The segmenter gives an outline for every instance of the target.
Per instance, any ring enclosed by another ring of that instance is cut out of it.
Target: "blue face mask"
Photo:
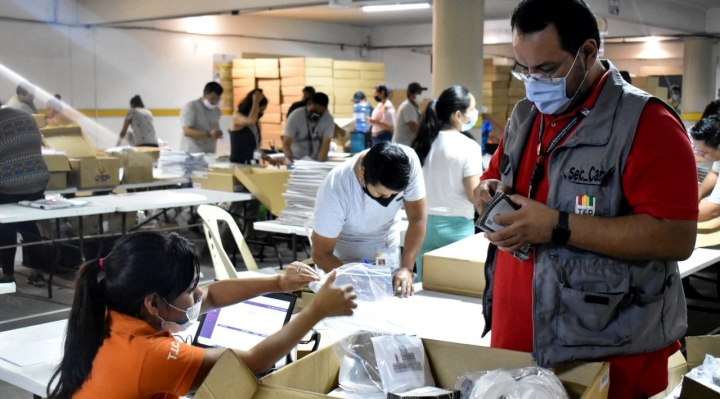
[[[544,77],[539,77],[534,74],[523,80],[525,85],[527,98],[532,101],[541,113],[546,114],[560,114],[567,110],[572,101],[579,91],[586,78],[589,71],[586,71],[585,76],[572,97],[568,98],[566,85],[567,77],[572,71],[577,60],[577,55],[566,77],[549,79]]]
[[[479,118],[479,111],[476,109],[468,115],[466,113],[465,116],[468,116],[471,120],[466,123],[462,124],[461,129],[462,132],[468,131],[473,128],[476,124]]]

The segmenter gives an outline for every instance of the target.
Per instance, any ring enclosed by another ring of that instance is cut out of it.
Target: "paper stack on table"
[[[287,189],[283,195],[285,200],[285,208],[281,213],[279,218],[280,222],[287,225],[304,226],[306,222],[312,219],[314,206],[317,195],[318,189],[332,169],[339,165],[339,163],[321,162],[306,160],[297,160],[294,164],[290,177],[286,185]]]
[[[158,167],[162,172],[163,174],[172,175],[179,175],[188,177],[196,170],[203,170],[208,168],[208,163],[206,162],[204,153],[191,153],[179,151],[161,151],[158,163]]]

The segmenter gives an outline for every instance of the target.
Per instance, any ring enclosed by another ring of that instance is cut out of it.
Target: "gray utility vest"
[[[596,359],[610,356],[646,353],[661,349],[682,337],[686,329],[686,306],[677,262],[622,260],[584,251],[570,246],[560,246],[550,243],[537,246],[535,254],[533,284],[533,357],[540,366],[548,367],[571,361]],[[595,207],[581,207],[577,213],[592,214],[598,217],[614,217],[632,214],[623,194],[622,175],[641,114],[648,101],[665,103],[626,83],[616,69],[608,61],[603,61],[610,74],[594,106],[570,136],[551,153],[548,167],[549,191],[546,205],[555,209],[575,214],[578,196],[592,196]],[[504,136],[504,151],[500,164],[501,181],[509,187],[513,185],[522,155],[538,112],[530,100],[524,99],[515,106]],[[484,335],[491,329],[492,295],[496,248],[489,252],[485,268],[486,286],[483,300],[486,325]],[[664,106],[679,119],[670,107]]]

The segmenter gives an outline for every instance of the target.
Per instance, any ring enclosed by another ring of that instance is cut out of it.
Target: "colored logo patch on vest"
[[[595,197],[587,195],[579,195],[576,197],[575,208],[575,213],[582,215],[588,215],[592,216],[595,215]]]

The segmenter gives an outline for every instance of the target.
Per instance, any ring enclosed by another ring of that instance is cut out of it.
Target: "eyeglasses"
[[[578,50],[569,69],[567,74],[563,77],[551,77],[562,65],[570,54],[557,66],[555,71],[530,74],[528,68],[520,64],[516,61],[511,73],[515,78],[524,82],[531,82],[554,83],[560,82],[568,76],[578,58],[580,51]]]

